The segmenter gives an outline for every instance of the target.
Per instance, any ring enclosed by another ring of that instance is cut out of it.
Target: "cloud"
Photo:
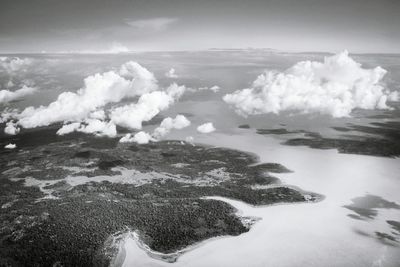
[[[89,118],[95,119],[104,120],[106,119],[106,115],[104,110],[97,110],[95,111],[94,111],[89,114]]]
[[[176,84],[172,84],[164,91],[155,91],[150,93],[144,94],[140,97],[137,103],[130,104],[112,109],[110,115],[111,121],[117,125],[128,128],[133,129],[142,129],[142,122],[151,120],[155,116],[160,112],[166,109],[176,101],[183,94],[185,90],[185,86],[179,86]]]
[[[328,114],[334,117],[345,117],[350,116],[351,111],[356,108],[369,109],[388,109],[387,100],[397,101],[398,97],[397,92],[389,92],[380,84],[387,71],[380,67],[366,69],[349,57],[348,52],[346,51],[325,58],[323,62],[309,61],[299,62],[284,72],[266,71],[255,80],[250,88],[243,89],[224,96],[223,100],[234,107],[237,113],[245,116],[255,114],[273,113],[278,114],[282,111]]]
[[[152,134],[147,133],[143,131],[138,132],[134,135],[130,134],[127,134],[119,140],[121,143],[134,142],[141,144],[145,144],[151,141],[155,142],[167,134],[173,129],[182,129],[189,126],[191,124],[189,120],[184,116],[182,115],[178,115],[174,118],[168,117],[161,122],[160,126],[156,128]]]
[[[216,85],[213,86],[208,89],[212,91],[215,93],[217,93],[220,89],[220,87]]]
[[[101,136],[115,137],[117,134],[116,126],[115,124],[111,122],[107,122],[96,119],[87,119],[81,126],[78,130],[79,131],[85,133],[92,133],[96,135]]]
[[[160,126],[155,129],[153,135],[156,138],[160,138],[164,136],[169,133],[172,129],[182,129],[189,126],[191,123],[185,116],[181,115],[178,115],[174,118],[168,117],[163,120],[160,125]]]
[[[194,138],[191,136],[187,136],[185,139],[186,142],[191,144],[194,145]]]
[[[114,137],[117,135],[116,125],[111,122],[108,122],[97,119],[87,119],[83,122],[76,122],[63,125],[57,132],[58,135],[63,135],[68,134],[74,132],[80,132],[89,134],[93,134],[97,136],[101,136]]]
[[[211,87],[201,87],[197,89],[201,91],[208,90],[209,90],[215,93],[217,93],[220,89],[220,87],[216,85],[215,85]]]
[[[5,133],[11,135],[15,135],[19,133],[20,132],[20,128],[16,126],[18,125],[12,121],[10,121],[6,123],[6,126],[4,130]]]
[[[210,122],[206,123],[205,123],[197,127],[197,131],[201,133],[210,133],[216,130],[212,123]]]
[[[0,115],[0,123],[4,123],[8,121],[14,119],[12,118],[16,117],[16,114],[18,114],[18,110],[14,109],[10,109],[6,107],[2,112]]]
[[[60,136],[71,133],[78,130],[81,125],[81,123],[79,122],[75,122],[73,123],[69,123],[62,126],[56,133],[58,135],[62,135]]]
[[[159,17],[160,18],[155,18],[139,20],[125,20],[125,23],[134,28],[141,30],[145,30],[159,31],[164,30],[172,24],[178,21],[178,19],[177,18]]]
[[[32,64],[33,60],[28,58],[24,58],[22,59],[18,57],[0,57],[0,67],[5,70],[8,74],[13,74],[16,72],[18,72],[26,69],[26,67]]]
[[[143,131],[140,131],[134,135],[130,134],[126,134],[123,138],[121,138],[119,142],[123,143],[130,142],[135,142],[139,144],[146,144],[150,142],[151,141],[155,141],[155,139],[149,134]]]
[[[15,149],[16,148],[16,144],[8,143],[10,144],[8,144],[3,148],[10,149]]]
[[[118,71],[111,71],[93,75],[85,78],[83,87],[76,92],[64,92],[59,95],[56,100],[47,106],[25,108],[21,113],[17,110],[5,110],[0,117],[1,122],[8,122],[4,132],[11,134],[18,134],[20,125],[24,128],[33,128],[59,122],[65,123],[57,132],[58,136],[76,132],[88,133],[100,136],[116,137],[117,133],[116,125],[133,129],[141,129],[143,121],[149,121],[160,112],[168,108],[178,100],[186,90],[185,86],[180,86],[174,83],[164,89],[159,88],[156,79],[152,73],[135,62],[130,61],[122,65]],[[174,119],[168,118],[160,125],[157,135],[168,132],[173,128],[179,129],[190,123],[184,116],[179,115]],[[114,105],[127,97],[135,101],[129,104],[121,105]],[[143,140],[142,134],[137,136],[129,136],[122,140]]]
[[[76,92],[62,92],[55,101],[46,106],[41,106],[37,108],[29,107],[18,115],[18,124],[25,128],[32,128],[40,126],[46,126],[56,122],[65,121],[77,121],[85,119],[90,113],[109,103],[116,103],[125,98],[139,96],[145,93],[158,89],[157,81],[152,73],[135,62],[130,61],[122,65],[118,73],[113,71],[93,75],[85,78],[83,87]]]
[[[16,100],[21,98],[27,95],[33,94],[36,90],[36,88],[24,85],[22,88],[15,91],[5,90],[0,90],[0,103],[4,103]]]
[[[167,72],[166,71],[165,76],[169,78],[178,78],[178,76],[175,72],[175,70],[176,69],[172,68]]]

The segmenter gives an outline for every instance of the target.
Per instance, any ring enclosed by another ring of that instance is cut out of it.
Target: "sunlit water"
[[[228,237],[205,242],[200,246],[184,254],[173,264],[160,262],[136,250],[134,240],[129,240],[126,244],[126,257],[125,266],[140,266],[145,263],[158,265],[191,266],[400,266],[400,249],[397,245],[386,244],[375,237],[375,231],[390,232],[391,230],[385,220],[400,220],[400,209],[378,209],[378,216],[370,220],[356,220],[347,216],[353,212],[342,206],[351,204],[351,199],[368,194],[376,195],[390,201],[400,203],[399,186],[400,160],[367,156],[339,154],[334,150],[318,150],[300,147],[291,147],[279,145],[277,141],[271,138],[247,133],[243,130],[238,130],[234,135],[216,134],[208,136],[196,136],[197,141],[213,145],[224,146],[256,153],[260,156],[260,161],[271,162],[279,162],[295,172],[288,174],[280,174],[279,178],[285,183],[298,186],[304,189],[324,194],[326,198],[319,203],[287,204],[264,207],[253,207],[241,202],[220,198],[242,211],[244,215],[261,217],[263,219],[254,225],[249,232],[236,237]]]

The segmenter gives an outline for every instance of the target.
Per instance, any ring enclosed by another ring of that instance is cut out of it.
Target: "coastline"
[[[115,267],[132,266],[127,261],[127,242],[133,241],[139,249],[143,251],[147,256],[160,262],[169,263],[174,263],[178,261],[180,256],[188,252],[196,249],[206,244],[221,239],[238,237],[230,235],[217,236],[203,240],[171,253],[166,253],[158,252],[153,250],[141,240],[138,232],[129,230],[121,240],[119,245],[119,249],[109,266]],[[297,204],[312,204],[317,203],[323,200],[324,196],[317,194],[319,197],[311,201],[297,202],[286,202],[263,205],[259,205],[259,206],[246,203],[246,202],[230,198],[218,196],[210,196],[202,197],[201,199],[222,201],[232,206],[235,210],[235,215],[242,221],[243,225],[251,231],[253,225],[264,218],[255,215],[253,210],[258,210],[280,205]],[[241,236],[249,232],[245,232],[237,236]],[[306,191],[300,190],[301,194]]]

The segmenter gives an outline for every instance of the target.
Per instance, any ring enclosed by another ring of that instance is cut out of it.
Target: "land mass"
[[[227,203],[212,199],[204,199],[205,196],[220,196],[240,200],[253,205],[314,201],[321,197],[317,194],[303,191],[284,185],[272,173],[289,172],[287,168],[277,163],[267,163],[259,164],[257,156],[245,152],[224,148],[190,144],[182,141],[164,141],[142,145],[118,143],[118,139],[98,138],[77,134],[70,137],[53,137],[54,129],[46,128],[20,134],[18,149],[10,151],[1,150],[0,169],[0,220],[0,265],[11,266],[108,266],[116,254],[116,246],[110,243],[110,237],[118,233],[134,230],[151,250],[163,253],[172,253],[203,240],[222,235],[238,235],[249,230],[250,225],[244,223],[242,218],[235,213],[235,209]],[[43,142],[43,136],[48,136],[47,143]]]
[[[288,130],[284,128],[272,129],[257,129],[257,133],[263,135],[301,135],[298,137],[290,137],[282,144],[293,146],[307,146],[311,148],[322,149],[337,149],[339,153],[354,154],[388,157],[396,157],[400,156],[400,121],[388,121],[386,122],[375,122],[368,125],[355,125],[351,124],[345,127],[331,127],[338,132],[345,133],[337,137],[325,137],[319,133],[302,130]]]

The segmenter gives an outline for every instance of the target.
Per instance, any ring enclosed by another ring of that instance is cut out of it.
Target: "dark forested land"
[[[271,174],[290,171],[278,163],[255,164],[259,161],[256,156],[241,151],[190,144],[179,141],[164,141],[145,145],[119,144],[117,139],[97,138],[78,134],[65,137],[54,136],[54,129],[45,128],[40,130],[23,132],[16,138],[17,150],[0,150],[0,266],[107,266],[115,253],[112,248],[107,247],[107,240],[116,233],[131,230],[137,231],[142,241],[155,251],[166,253],[173,252],[205,239],[222,235],[238,235],[249,230],[231,206],[221,201],[203,199],[204,196],[222,196],[241,200],[254,205],[262,205],[286,202],[314,201],[318,198],[317,194],[301,192],[292,188],[276,186],[268,189],[256,189],[255,185],[277,184],[279,180]],[[0,142],[7,143],[9,138],[2,136]]]
[[[356,154],[389,157],[396,157],[400,156],[400,121],[387,121],[385,122],[375,122],[368,125],[355,125],[351,124],[344,127],[331,127],[335,130],[343,134],[335,138],[322,136],[321,134],[302,130],[288,130],[283,128],[275,129],[257,129],[257,134],[269,135],[267,134],[282,135],[291,134],[304,135],[299,137],[290,137],[283,144],[294,146],[306,146],[319,149],[337,149],[339,153]]]

